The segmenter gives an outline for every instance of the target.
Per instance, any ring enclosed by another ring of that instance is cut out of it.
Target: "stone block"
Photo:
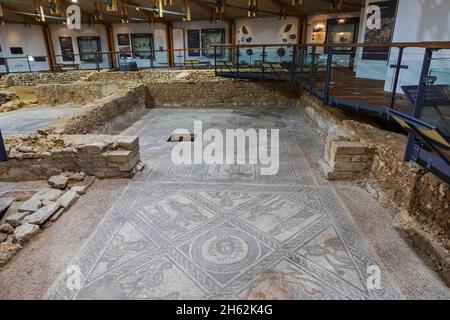
[[[38,225],[33,224],[25,223],[15,229],[14,235],[19,244],[22,244],[26,242],[39,232],[40,228]]]
[[[49,179],[48,181],[49,185],[53,187],[53,188],[62,189],[66,188],[66,187],[69,182],[69,178],[67,176],[61,175],[57,175],[59,176],[54,176]]]
[[[106,144],[102,142],[97,142],[95,143],[87,144],[80,147],[79,146],[79,150],[84,152],[91,153],[100,153],[104,151],[107,147],[107,144]]]
[[[359,172],[363,171],[366,167],[366,163],[364,162],[339,162],[333,161],[329,163],[329,165],[332,169],[333,170],[337,172]]]
[[[20,246],[21,245],[4,242],[5,243],[0,243],[0,266],[4,266],[22,247]]]
[[[330,180],[351,179],[356,177],[356,176],[355,172],[338,172],[333,170],[325,159],[320,159],[318,163],[319,169],[325,177],[326,179]]]
[[[23,224],[28,224],[41,225],[49,219],[61,206],[62,205],[58,202],[54,202],[52,203],[47,205],[43,207],[34,213],[30,215],[23,219]]]
[[[31,214],[31,212],[18,212],[6,217],[5,222],[9,224],[14,227],[15,227],[19,226],[24,218]]]
[[[3,233],[8,234],[12,234],[14,233],[14,229],[10,224],[6,223],[5,223],[1,225],[0,226],[0,232]]]
[[[330,147],[330,157],[333,155],[365,155],[367,152],[367,148],[363,145],[361,143],[349,141],[332,141]]]
[[[118,143],[119,147],[128,150],[132,150],[136,148],[139,144],[139,138],[136,136],[121,136],[116,142]]]
[[[51,201],[55,201],[57,199],[61,196],[63,192],[60,190],[52,188],[45,188],[38,191],[34,196],[33,194],[32,199],[36,199],[43,202]]]
[[[10,206],[16,199],[17,198],[9,197],[3,197],[1,198],[0,199],[0,220],[1,218],[3,213],[7,211],[7,210]]]
[[[86,193],[87,187],[85,186],[73,186],[71,189],[71,191],[73,191],[80,195],[84,195]]]
[[[70,190],[69,190],[62,196],[57,200],[57,204],[58,203],[67,210],[78,200],[79,196],[77,192]]]
[[[38,210],[38,209],[42,207],[42,204],[40,200],[32,198],[30,198],[30,199],[26,201],[19,207],[18,211],[21,212],[34,212]]]
[[[64,207],[59,208],[50,218],[49,221],[53,223],[54,222],[58,220],[62,215],[65,211]]]
[[[113,162],[121,163],[125,163],[131,160],[133,156],[133,152],[128,150],[117,150],[115,151],[109,151],[102,154],[105,158],[106,157],[108,161]]]

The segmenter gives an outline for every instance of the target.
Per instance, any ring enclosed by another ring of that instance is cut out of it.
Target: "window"
[[[96,63],[98,58],[98,62],[103,62],[102,54],[96,54],[97,52],[101,52],[101,48],[100,37],[77,37],[80,56],[80,61],[90,63]]]
[[[133,51],[135,58],[148,59],[153,59],[155,58],[154,51],[153,34],[132,34],[131,37],[132,41],[132,45]]]
[[[214,48],[211,47],[215,45],[225,44],[225,30],[223,29],[202,29],[202,55],[208,57],[214,57]],[[219,53],[218,51],[217,54],[219,56],[223,56],[224,53],[222,48]]]
[[[200,48],[200,30],[187,30],[187,37],[188,49],[196,49]],[[188,56],[191,57],[199,57],[200,55],[200,51],[196,50],[189,50],[188,52]]]

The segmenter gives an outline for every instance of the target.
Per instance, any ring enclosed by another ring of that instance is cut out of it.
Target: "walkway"
[[[147,166],[146,170],[132,181],[100,181],[67,213],[57,223],[34,239],[0,274],[0,298],[21,297],[61,299],[348,299],[449,298],[449,291],[395,229],[395,225],[385,211],[361,188],[346,183],[330,184],[322,179],[314,167],[318,157],[322,155],[323,142],[300,117],[295,109],[197,110],[154,109],[123,134],[139,134],[141,141],[142,157]],[[192,129],[195,120],[203,120],[203,128],[280,128],[280,170],[277,176],[261,176],[259,165],[172,165],[170,151],[174,144],[166,141],[172,131],[178,128]],[[374,266],[381,269],[381,285],[379,289],[367,290],[368,269]],[[79,289],[73,279],[79,270],[83,280]]]

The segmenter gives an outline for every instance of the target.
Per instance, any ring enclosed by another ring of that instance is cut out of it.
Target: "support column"
[[[174,67],[175,66],[174,61],[175,61],[174,54],[173,35],[173,27],[171,23],[167,23],[166,28],[166,38],[167,56],[168,64],[170,67]]]
[[[49,28],[48,24],[43,24],[45,25],[42,25],[45,42],[46,49],[47,55],[49,59],[49,67],[50,71],[54,71],[55,70],[56,60],[56,56],[52,39],[51,34],[50,28]]]
[[[106,24],[108,25],[105,25],[107,33],[109,54],[109,64],[111,69],[115,69],[119,66],[117,66],[116,55],[116,50],[115,45],[113,28],[111,24]]]
[[[229,44],[234,46],[235,44],[236,46],[236,25],[235,20],[231,20],[230,22],[229,20]],[[233,56],[234,48],[235,47],[232,47],[228,49],[229,60],[234,62]]]
[[[298,25],[298,36],[297,43],[300,44],[306,44],[307,40],[307,30],[308,26],[307,19],[305,18],[299,18]]]
[[[236,25],[235,20],[231,20],[229,23],[229,44],[235,45],[236,43]]]

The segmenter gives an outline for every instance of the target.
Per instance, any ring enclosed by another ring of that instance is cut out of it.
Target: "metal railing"
[[[325,105],[335,106],[380,117],[388,122],[393,119],[391,109],[425,122],[439,131],[438,138],[432,139],[422,136],[420,132],[408,129],[409,135],[405,160],[417,162],[443,179],[450,183],[450,150],[447,143],[443,143],[442,138],[450,142],[450,42],[421,42],[417,43],[362,44],[321,45],[317,44],[290,45],[284,44],[250,45],[234,45],[216,46],[215,50],[227,50],[230,54],[227,61],[215,59],[215,74],[220,76],[268,81],[283,81],[293,83],[299,88],[321,99]]]
[[[214,48],[193,48],[191,49],[157,50],[145,51],[126,51],[104,52],[85,52],[76,54],[71,52],[52,56],[36,56],[24,55],[18,56],[0,57],[0,74],[34,72],[49,72],[75,70],[148,70],[177,69],[206,69],[214,67]],[[226,51],[218,53],[220,57],[226,59]]]

